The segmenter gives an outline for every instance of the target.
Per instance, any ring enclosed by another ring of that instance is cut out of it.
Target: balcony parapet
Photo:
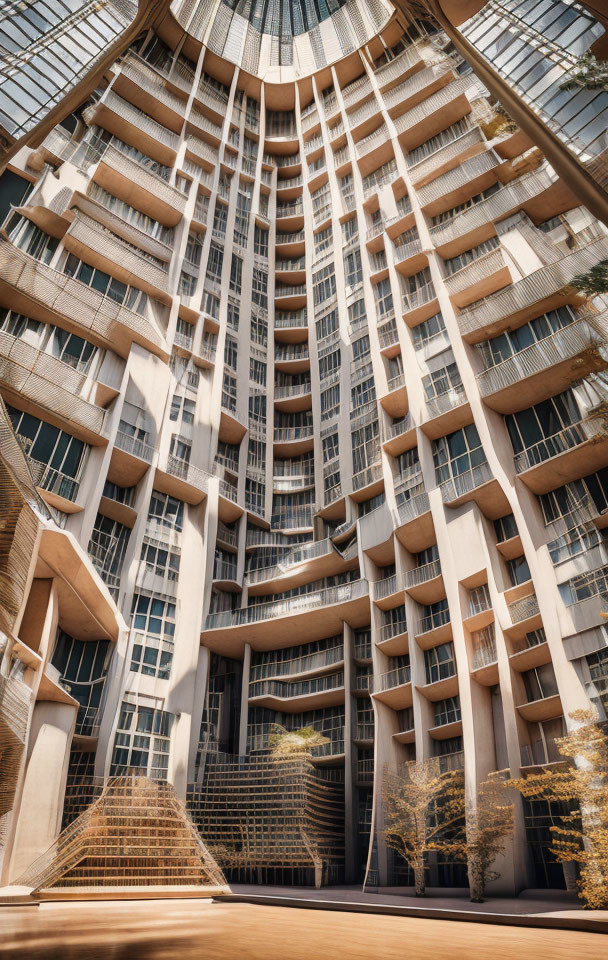
[[[106,411],[81,397],[87,385],[87,377],[62,361],[5,332],[0,332],[0,382],[12,391],[16,391],[31,401],[44,407],[93,436],[86,438],[93,440],[102,434]]]
[[[104,108],[114,113],[121,119],[142,131],[147,136],[168,148],[175,155],[179,144],[179,135],[171,131],[116,94],[110,91],[107,96],[92,107],[90,121],[96,118],[100,109]]]
[[[366,487],[383,479],[382,463],[375,463],[356,474],[352,478],[352,485],[353,491],[357,491]]]
[[[527,201],[540,195],[557,181],[557,177],[544,168],[525,175],[517,180],[502,187],[490,197],[480,201],[445,222],[432,226],[430,231],[435,247],[439,248],[473,231],[502,218],[524,205]]]
[[[383,95],[384,104],[388,110],[398,107],[422,92],[435,83],[445,78],[447,84],[449,80],[449,74],[453,72],[453,64],[447,59],[428,66],[387,91]]]
[[[441,564],[439,558],[421,566],[409,570],[405,573],[404,580],[404,585],[405,589],[410,589],[425,583],[441,575]]]
[[[418,66],[422,66],[423,62],[417,46],[413,45],[408,47],[394,59],[382,65],[376,69],[375,74],[377,82],[381,88],[387,87],[387,84],[400,77],[413,68]]]
[[[470,81],[466,78],[459,78],[423,101],[399,117],[394,121],[398,136],[406,135],[416,127],[424,123],[435,113],[453,103],[470,88]],[[466,110],[462,114],[470,112],[470,104]],[[421,134],[421,140],[428,139]]]
[[[278,601],[273,601],[231,611],[225,611],[208,615],[205,624],[205,631],[252,624],[294,614],[305,613],[311,610],[345,602],[368,596],[368,580],[361,579],[356,581],[326,588],[318,591]]]
[[[340,672],[307,680],[292,681],[268,680],[255,681],[249,685],[249,699],[268,697],[280,699],[289,699],[321,694],[331,691],[344,690],[344,674]]]
[[[606,436],[604,426],[600,421],[587,419],[577,422],[517,453],[514,458],[516,472],[520,474],[548,460],[552,459],[589,441],[594,441]]]
[[[177,219],[173,218],[175,224],[180,219],[184,212],[187,200],[186,195],[175,187],[170,185],[167,181],[132,158],[110,143],[100,157],[101,162],[142,189],[147,191],[178,214]]]
[[[407,684],[411,682],[411,666],[401,666],[374,677],[373,678],[371,692],[376,693]]]
[[[458,137],[440,146],[426,157],[413,163],[408,164],[412,180],[415,184],[431,176],[434,172],[472,148],[485,143],[485,139],[479,127],[475,127]]]
[[[493,476],[488,462],[484,462],[458,475],[452,476],[438,485],[441,491],[442,501],[447,504],[459,499],[475,490],[475,489],[492,480]]]
[[[464,385],[460,384],[451,388],[444,393],[434,397],[426,399],[426,409],[429,420],[440,416],[463,405],[467,402],[467,398]]]
[[[68,501],[74,502],[77,497],[81,479],[72,477],[42,462],[28,456],[28,462],[34,483],[37,487]]]
[[[526,315],[526,311],[550,297],[555,295],[577,275],[586,272],[603,260],[608,259],[608,237],[593,242],[575,251],[556,262],[546,265],[511,285],[507,290],[500,291],[462,310],[457,318],[461,334],[472,342],[487,339],[489,335],[500,332],[503,328],[506,321]]]
[[[121,75],[132,81],[144,91],[152,95],[157,100],[172,111],[183,121],[187,102],[169,90],[163,77],[144,60],[130,51],[122,61]]]
[[[510,263],[503,249],[499,247],[488,252],[465,265],[451,275],[444,277],[444,283],[451,298],[480,283],[485,279],[502,270],[510,268]]]
[[[138,342],[157,355],[166,356],[166,346],[163,338],[152,321],[107,297],[81,282],[44,264],[14,247],[7,241],[0,240],[0,276],[2,281],[29,299],[41,305],[44,310],[65,317],[72,323],[104,340],[105,344],[121,354],[126,354],[132,341]],[[27,304],[20,308],[27,314]]]
[[[586,351],[591,351],[605,342],[605,337],[596,329],[588,324],[582,317],[571,324],[556,331],[544,339],[531,344],[515,354],[477,374],[477,379],[481,395],[485,397],[518,383],[527,378],[543,373],[551,367],[555,366]]]
[[[144,440],[119,430],[116,434],[115,441],[115,447],[132,456],[151,464],[153,460],[155,451],[155,447]]]
[[[263,680],[281,677],[294,677],[303,673],[320,671],[344,661],[344,648],[342,643],[324,650],[291,659],[252,665],[250,672],[250,685]]]
[[[77,214],[65,237],[66,245],[70,249],[70,241],[81,244],[92,250],[106,261],[117,266],[131,274],[149,288],[166,294],[168,282],[168,264],[162,268],[142,253],[138,253],[132,246],[111,232],[92,218],[85,214]]]
[[[508,605],[511,621],[515,625],[539,615],[539,609],[538,600],[536,594],[532,594],[514,601]]]
[[[284,576],[292,569],[302,564],[307,563],[317,558],[330,555],[333,551],[333,546],[330,538],[319,541],[315,541],[295,548],[287,553],[280,562],[266,567],[249,570],[246,576],[246,583],[251,584],[272,580]]]
[[[417,193],[421,206],[424,208],[457,190],[468,185],[499,166],[502,162],[490,149],[486,151],[468,159],[454,169],[447,172],[437,178],[427,185],[420,187]]]
[[[408,523],[420,517],[430,511],[430,503],[428,493],[422,492],[398,505],[399,524],[403,524]]]

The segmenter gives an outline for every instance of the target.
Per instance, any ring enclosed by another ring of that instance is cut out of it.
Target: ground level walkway
[[[160,901],[48,902],[39,905],[5,906],[0,912],[0,958],[35,960],[225,960],[405,960],[548,960],[571,960],[578,957],[588,960],[606,960],[608,943],[605,934],[589,931],[504,925],[439,919],[263,905],[259,903],[172,899]]]

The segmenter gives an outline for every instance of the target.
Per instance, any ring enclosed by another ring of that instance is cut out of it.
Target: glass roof
[[[276,82],[283,82],[309,75],[337,61],[363,46],[387,24],[394,12],[394,7],[390,0],[172,0],[171,11],[184,30],[207,46],[209,50],[254,75]]]

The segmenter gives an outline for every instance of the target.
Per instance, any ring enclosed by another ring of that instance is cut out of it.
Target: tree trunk
[[[424,864],[414,865],[415,895],[418,897],[425,897],[425,877]]]
[[[470,902],[477,903],[483,903],[485,890],[484,872],[473,860],[469,860],[468,867],[468,876],[470,892]]]

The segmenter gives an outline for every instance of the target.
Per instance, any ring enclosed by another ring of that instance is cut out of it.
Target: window
[[[60,629],[58,633],[51,661],[53,666],[59,671],[60,679],[68,689],[70,693],[79,703],[75,732],[82,736],[93,735],[99,720],[98,713],[104,688],[111,645],[107,640],[91,640],[83,641],[72,637]]]
[[[243,260],[233,253],[231,262],[230,283],[230,290],[240,295],[241,290],[242,280]]]
[[[460,392],[462,388],[462,383],[459,371],[456,362],[452,362],[426,375],[422,379],[427,401],[446,395],[452,391],[456,391]]]
[[[157,708],[123,701],[119,716],[110,771],[111,777],[131,772],[135,769],[148,776],[158,779],[166,779],[168,768],[171,729],[174,715]]]
[[[54,491],[69,499],[73,499],[77,492],[77,483],[71,483],[70,478],[77,481],[89,445],[52,425],[29,414],[6,405],[14,431],[18,436],[26,453],[31,460],[49,468],[40,479],[36,477],[38,483],[48,489],[47,483],[52,485]]]
[[[227,310],[227,322],[229,327],[235,331],[238,331],[239,327],[240,314],[240,310],[238,305],[229,300]]]
[[[330,313],[316,321],[316,332],[317,340],[319,341],[329,336],[337,330],[339,325],[338,318],[338,311],[334,308]]]
[[[24,217],[16,216],[8,224],[7,231],[11,240],[18,249],[22,250],[27,254],[44,263],[49,264],[58,245],[58,240],[45,233],[30,220]]]
[[[512,585],[517,585],[528,581],[532,578],[526,558],[523,555],[521,556],[507,561],[507,565]]]
[[[176,605],[174,601],[167,600],[156,597],[135,593],[133,600],[132,623],[135,630],[154,636],[160,636],[172,640],[175,633]]]
[[[336,294],[336,283],[333,263],[313,274],[313,298],[315,307],[326,301]]]
[[[136,287],[131,286],[115,279],[105,272],[95,268],[70,253],[63,268],[65,274],[76,279],[116,302],[141,315],[145,313],[149,300],[148,295]]]
[[[505,420],[515,455],[527,450],[527,462],[538,463],[562,452],[566,449],[584,441],[587,437],[580,425],[581,415],[573,389],[569,389],[564,392],[519,412],[505,416]]]
[[[223,264],[224,252],[223,248],[217,244],[212,242],[210,246],[207,263],[206,276],[208,281],[220,283]]]
[[[348,253],[344,257],[344,262],[345,282],[347,286],[354,286],[362,280],[362,269],[360,249],[358,248]]]
[[[268,288],[268,274],[266,270],[254,267],[252,279],[252,302],[264,308],[268,307],[268,298],[267,294]]]
[[[141,559],[145,566],[152,571],[155,575],[163,577],[170,581],[176,581],[178,577],[180,560],[180,554],[166,547],[151,543],[144,542],[142,546]]]
[[[424,321],[415,327],[412,332],[413,343],[416,350],[422,349],[433,340],[441,336],[445,331],[445,325],[441,312]]]
[[[362,326],[367,322],[365,306],[365,302],[363,298],[348,306],[348,314],[349,324],[353,330]]]
[[[339,455],[339,437],[337,431],[323,438],[322,442],[323,458],[323,462],[327,463],[335,458]]]
[[[487,462],[476,427],[472,424],[464,428],[438,440],[433,441],[433,458],[435,469],[435,476],[437,484],[444,483],[452,477],[459,476]]]
[[[365,335],[352,343],[353,361],[356,362],[368,357],[370,353],[370,342],[369,335],[365,333]]]
[[[196,267],[200,266],[203,243],[203,236],[197,232],[191,231],[188,235],[184,258],[192,265]]]
[[[154,521],[160,526],[178,531],[183,530],[183,520],[184,506],[183,502],[167,494],[153,490],[150,501],[148,519]]]
[[[383,318],[393,311],[393,298],[389,278],[385,277],[376,284],[374,290],[377,314],[379,318]]]
[[[256,314],[252,314],[250,320],[250,339],[252,343],[257,344],[266,348],[268,341],[268,323],[265,318]]]
[[[194,420],[195,402],[196,401],[174,394],[172,398],[170,417],[170,421],[180,421],[184,424],[192,424]]]
[[[50,341],[52,354],[63,362],[68,364],[83,373],[89,372],[93,361],[98,352],[98,348],[88,341],[74,334],[54,326]]]
[[[224,349],[224,364],[235,371],[237,370],[238,360],[238,344],[237,340],[227,334]]]
[[[340,384],[335,384],[321,392],[321,419],[324,420],[338,414],[340,410]]]
[[[250,370],[249,372],[250,380],[263,386],[266,386],[267,374],[267,366],[265,362],[258,360],[254,358],[250,358]]]
[[[324,380],[340,370],[341,360],[341,352],[339,348],[333,352],[319,358],[319,375],[321,380]]]
[[[459,695],[436,702],[434,705],[434,726],[441,726],[459,721],[461,718],[461,712]]]
[[[453,644],[451,641],[433,648],[424,652],[425,661],[426,679],[427,684],[436,682],[440,680],[448,678],[456,674]]]
[[[363,406],[376,400],[376,394],[373,377],[351,388],[351,409],[354,411]]]

